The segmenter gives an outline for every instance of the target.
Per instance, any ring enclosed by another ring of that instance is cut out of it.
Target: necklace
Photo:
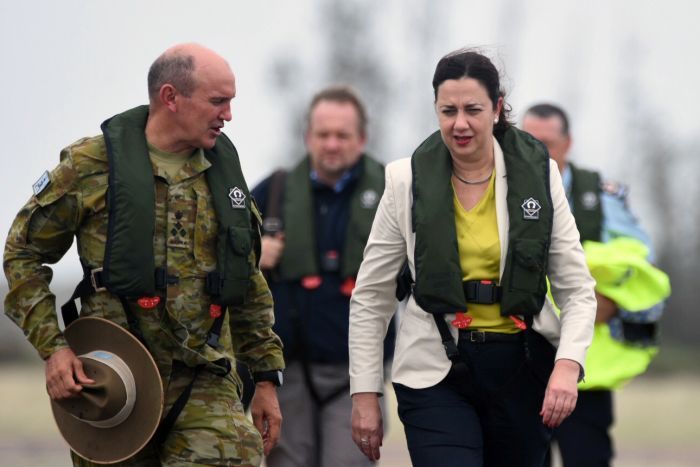
[[[493,173],[493,168],[487,177],[479,180],[469,180],[461,178],[453,169],[453,175],[461,182],[468,185],[479,185],[485,183],[489,181]]]

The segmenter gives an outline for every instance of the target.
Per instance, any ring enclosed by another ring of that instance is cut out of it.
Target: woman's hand
[[[357,393],[352,396],[352,437],[354,441],[365,455],[372,461],[377,461],[380,457],[380,449],[383,439],[383,421],[377,393]]]
[[[580,366],[576,361],[565,359],[561,359],[556,361],[547,386],[542,408],[540,412],[544,424],[550,428],[554,428],[558,426],[572,413],[575,408],[577,399],[577,385],[580,372]]]

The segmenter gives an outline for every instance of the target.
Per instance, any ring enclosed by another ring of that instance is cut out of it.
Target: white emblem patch
[[[246,196],[242,190],[237,187],[233,187],[235,188],[230,188],[228,196],[231,200],[232,208],[237,209],[245,209],[245,202]]]
[[[376,206],[379,197],[376,191],[372,190],[373,189],[369,189],[364,191],[361,195],[360,203],[363,208],[370,209]]]
[[[49,172],[45,171],[40,177],[32,186],[33,192],[35,196],[41,193],[50,183],[50,179]]]
[[[582,205],[585,209],[590,210],[594,209],[598,204],[598,198],[597,194],[591,191],[587,191],[581,195],[581,201]]]
[[[523,210],[523,218],[527,220],[539,220],[539,213],[541,209],[541,206],[538,200],[533,199],[535,198],[530,197],[523,202],[521,206]]]

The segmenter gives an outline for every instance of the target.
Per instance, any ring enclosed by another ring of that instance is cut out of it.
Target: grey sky
[[[146,101],[146,70],[154,58],[172,43],[194,40],[212,48],[228,59],[237,77],[238,95],[233,104],[233,120],[224,129],[237,145],[248,180],[252,184],[289,157],[282,144],[287,139],[288,117],[270,76],[271,60],[288,54],[297,57],[306,71],[319,67],[320,50],[318,3],[312,0],[247,2],[215,0],[202,2],[180,1],[0,0],[0,44],[3,65],[0,87],[4,92],[1,132],[6,145],[1,178],[0,230],[4,239],[13,216],[31,194],[31,184],[46,170],[55,167],[60,149],[78,138],[99,133],[99,123],[114,114]],[[528,104],[544,99],[562,103],[572,114],[575,156],[585,165],[604,168],[608,176],[629,181],[635,172],[634,154],[627,153],[626,128],[631,119],[619,94],[629,76],[636,76],[643,104],[660,124],[658,138],[691,138],[698,127],[696,113],[700,105],[698,48],[700,31],[696,24],[700,7],[696,1],[589,0],[585,2],[546,0],[514,1],[433,1],[435,14],[425,16],[428,30],[435,28],[434,56],[416,59],[414,33],[422,18],[413,7],[423,2],[391,0],[374,2],[379,33],[376,47],[384,53],[392,76],[384,160],[406,157],[427,134],[416,130],[414,111],[432,113],[431,74],[441,54],[465,45],[480,45],[497,57],[508,76],[506,85],[517,118]],[[71,255],[57,268],[57,276],[77,281],[77,260]],[[306,88],[299,92],[308,93],[325,84],[310,70]],[[643,197],[635,200],[637,210],[646,211]]]

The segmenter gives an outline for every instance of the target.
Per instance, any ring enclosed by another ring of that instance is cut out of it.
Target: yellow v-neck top
[[[461,280],[491,280],[498,284],[499,279],[501,251],[498,232],[495,197],[495,170],[494,170],[485,193],[476,205],[468,211],[463,208],[457,196],[453,184],[453,197],[460,264],[463,276]],[[500,304],[483,305],[469,303],[467,307],[467,314],[473,318],[469,328],[486,331],[505,333],[515,333],[520,331],[509,318],[500,315]]]

